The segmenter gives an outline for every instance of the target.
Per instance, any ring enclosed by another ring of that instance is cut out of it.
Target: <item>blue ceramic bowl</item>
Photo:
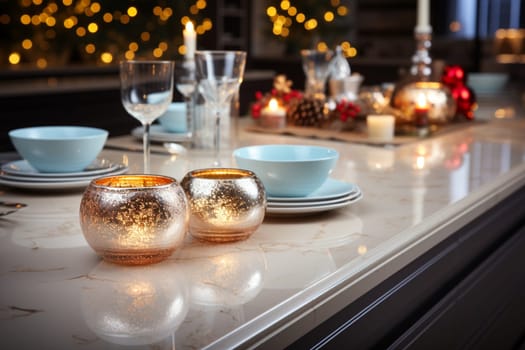
[[[501,93],[504,89],[508,82],[509,78],[509,74],[499,73],[469,73],[467,77],[467,85],[472,88],[477,95],[491,95]]]
[[[158,120],[164,130],[175,133],[183,133],[188,131],[187,123],[186,106],[184,102],[174,102],[176,103],[171,103],[167,110],[164,114],[160,116]]]
[[[233,154],[238,167],[253,171],[262,181],[269,196],[280,197],[300,197],[308,195],[317,189],[325,182],[335,166],[339,156],[338,152],[331,148],[302,145],[259,145],[236,149]]]
[[[8,133],[11,141],[17,151],[32,167],[41,172],[61,173],[70,172],[77,172],[81,171],[94,161],[102,149],[109,133],[105,130],[97,128],[77,126],[38,126],[12,130]]]

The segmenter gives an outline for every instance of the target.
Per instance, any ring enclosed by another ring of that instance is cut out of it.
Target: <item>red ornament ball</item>
[[[465,116],[466,118],[470,120],[474,119],[474,112],[477,107],[476,98],[474,93],[468,86],[464,85],[459,85],[451,89],[451,93],[457,104],[456,114]]]
[[[466,79],[466,75],[464,70],[461,66],[455,65],[445,66],[442,77],[442,82],[446,85],[451,88],[458,85],[465,85]]]

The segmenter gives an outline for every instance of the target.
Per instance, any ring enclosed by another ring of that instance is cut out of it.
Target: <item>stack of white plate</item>
[[[295,214],[316,213],[341,208],[362,199],[363,195],[360,189],[357,185],[329,178],[319,189],[307,196],[303,197],[280,197],[268,196],[266,214],[286,215]]]
[[[2,165],[0,175],[0,185],[4,185],[17,188],[50,190],[79,188],[87,186],[92,180],[98,177],[105,176],[122,174],[128,171],[128,167],[122,164],[117,164],[105,159],[97,159],[82,171],[78,172],[64,173],[44,173],[36,170],[25,160],[19,160],[10,162]]]

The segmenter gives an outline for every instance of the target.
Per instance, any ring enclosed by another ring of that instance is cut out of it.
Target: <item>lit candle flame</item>
[[[186,32],[190,33],[194,32],[194,27],[193,22],[189,21],[188,21],[185,26],[185,28]]]
[[[416,108],[421,110],[426,109],[428,109],[428,105],[427,98],[424,93],[420,93],[417,95],[416,102]]]
[[[273,99],[270,99],[269,104],[268,106],[271,111],[273,111],[278,110],[279,106],[278,102],[275,98],[271,98]]]

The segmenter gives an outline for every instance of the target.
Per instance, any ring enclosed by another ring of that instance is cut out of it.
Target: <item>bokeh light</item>
[[[270,0],[268,5],[265,8],[265,13],[272,26],[271,33],[276,36],[286,39],[290,45],[299,48],[313,47],[315,45],[323,47],[325,45],[330,48],[334,48],[339,42],[344,41],[345,34],[348,35],[349,29],[353,25],[351,21],[345,18],[350,12],[349,2],[344,0],[331,0],[327,2],[317,2],[293,0]],[[346,57],[355,57],[358,51],[353,47],[348,47],[342,51]],[[330,42],[318,43],[325,38],[330,38]]]
[[[14,52],[9,55],[8,59],[11,64],[16,65],[20,63],[21,57],[19,53],[15,52]]]
[[[26,50],[28,50],[32,48],[33,44],[31,40],[29,39],[24,39],[22,42],[22,47]]]
[[[113,55],[111,53],[107,52],[103,52],[100,56],[101,61],[104,63],[108,64],[112,62],[113,60]]]
[[[184,51],[182,29],[179,25],[181,18],[194,23],[196,32],[200,36],[213,29],[213,21],[203,13],[208,7],[207,0],[190,0],[183,2],[167,2],[163,0],[135,0],[131,2],[107,2],[99,0],[13,0],[9,0],[8,12],[4,13],[0,10],[0,33],[8,33],[8,38],[3,37],[0,43],[0,52],[5,52],[0,57],[0,67],[14,65],[31,65],[41,68],[64,64],[65,60],[75,60],[81,63],[113,64],[120,59],[169,57],[175,59],[177,55]]]
[[[85,46],[85,52],[89,54],[91,54],[95,53],[96,49],[96,46],[94,44],[90,43]]]

